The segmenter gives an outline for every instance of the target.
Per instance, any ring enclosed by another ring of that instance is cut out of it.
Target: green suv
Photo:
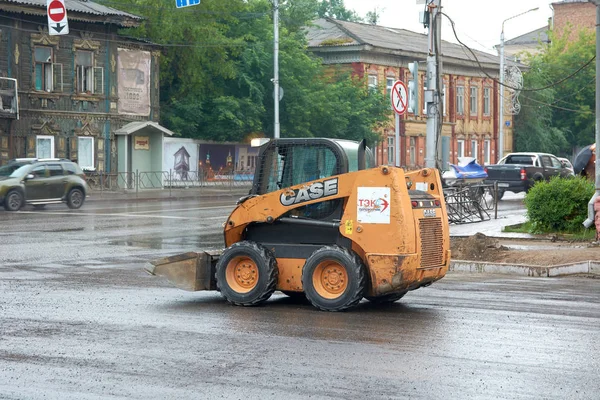
[[[26,204],[30,204],[37,208],[50,204],[65,202],[69,208],[78,209],[83,205],[88,189],[84,173],[76,163],[65,159],[15,159],[0,168],[0,203],[8,211],[16,211],[20,209]]]

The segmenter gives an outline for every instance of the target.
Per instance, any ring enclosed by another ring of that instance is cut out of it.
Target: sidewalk
[[[218,200],[227,199],[236,200],[248,194],[251,187],[238,187],[209,186],[205,187],[176,188],[168,189],[152,189],[134,190],[104,191],[94,190],[89,192],[85,202],[99,202],[97,201],[112,202],[161,201],[193,200],[195,199],[214,200]]]

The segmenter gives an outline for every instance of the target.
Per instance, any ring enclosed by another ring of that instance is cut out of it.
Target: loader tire
[[[380,296],[365,296],[366,299],[375,304],[383,304],[392,303],[402,298],[408,292],[406,291],[402,291],[404,292],[397,293],[393,293]]]
[[[364,295],[366,284],[366,268],[358,255],[352,251],[338,246],[324,246],[316,251],[307,259],[302,272],[302,281],[305,295],[315,308],[325,311],[342,311],[354,307],[360,302]]]
[[[275,258],[269,250],[259,244],[249,241],[243,241],[234,244],[225,250],[221,256],[216,266],[216,281],[218,289],[226,300],[234,305],[247,306],[253,306],[258,305],[270,298],[276,287],[278,276],[278,271]]]

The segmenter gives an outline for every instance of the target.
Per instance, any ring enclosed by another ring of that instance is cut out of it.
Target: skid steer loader
[[[149,273],[167,278],[178,287],[189,290],[218,290],[226,300],[235,305],[251,306],[264,303],[276,289],[290,296],[304,295],[318,310],[339,311],[354,307],[364,298],[377,303],[393,302],[404,296],[408,291],[429,285],[445,276],[450,262],[449,229],[439,172],[434,168],[405,173],[403,169],[390,166],[372,167],[374,158],[364,142],[328,139],[275,139],[261,146],[252,188],[249,195],[240,199],[224,225],[225,250],[221,252],[193,252],[153,261]]]

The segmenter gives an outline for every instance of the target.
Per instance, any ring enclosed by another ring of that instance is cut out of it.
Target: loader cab
[[[360,142],[338,139],[331,139],[316,138],[312,139],[281,139],[271,140],[262,146],[260,150],[252,189],[250,194],[261,195],[299,184],[336,175],[374,167],[373,156],[371,151],[366,145],[365,141]]]
[[[263,195],[289,187],[346,173],[373,167],[373,157],[364,142],[354,142],[346,140],[313,138],[309,139],[282,139],[272,140],[262,146],[259,155],[251,195]],[[264,244],[279,257],[301,259],[305,258],[324,245],[336,244],[342,247],[351,248],[351,241],[339,234],[339,222],[344,210],[344,199],[333,199],[294,208],[272,224],[252,224],[247,227],[244,239]]]

